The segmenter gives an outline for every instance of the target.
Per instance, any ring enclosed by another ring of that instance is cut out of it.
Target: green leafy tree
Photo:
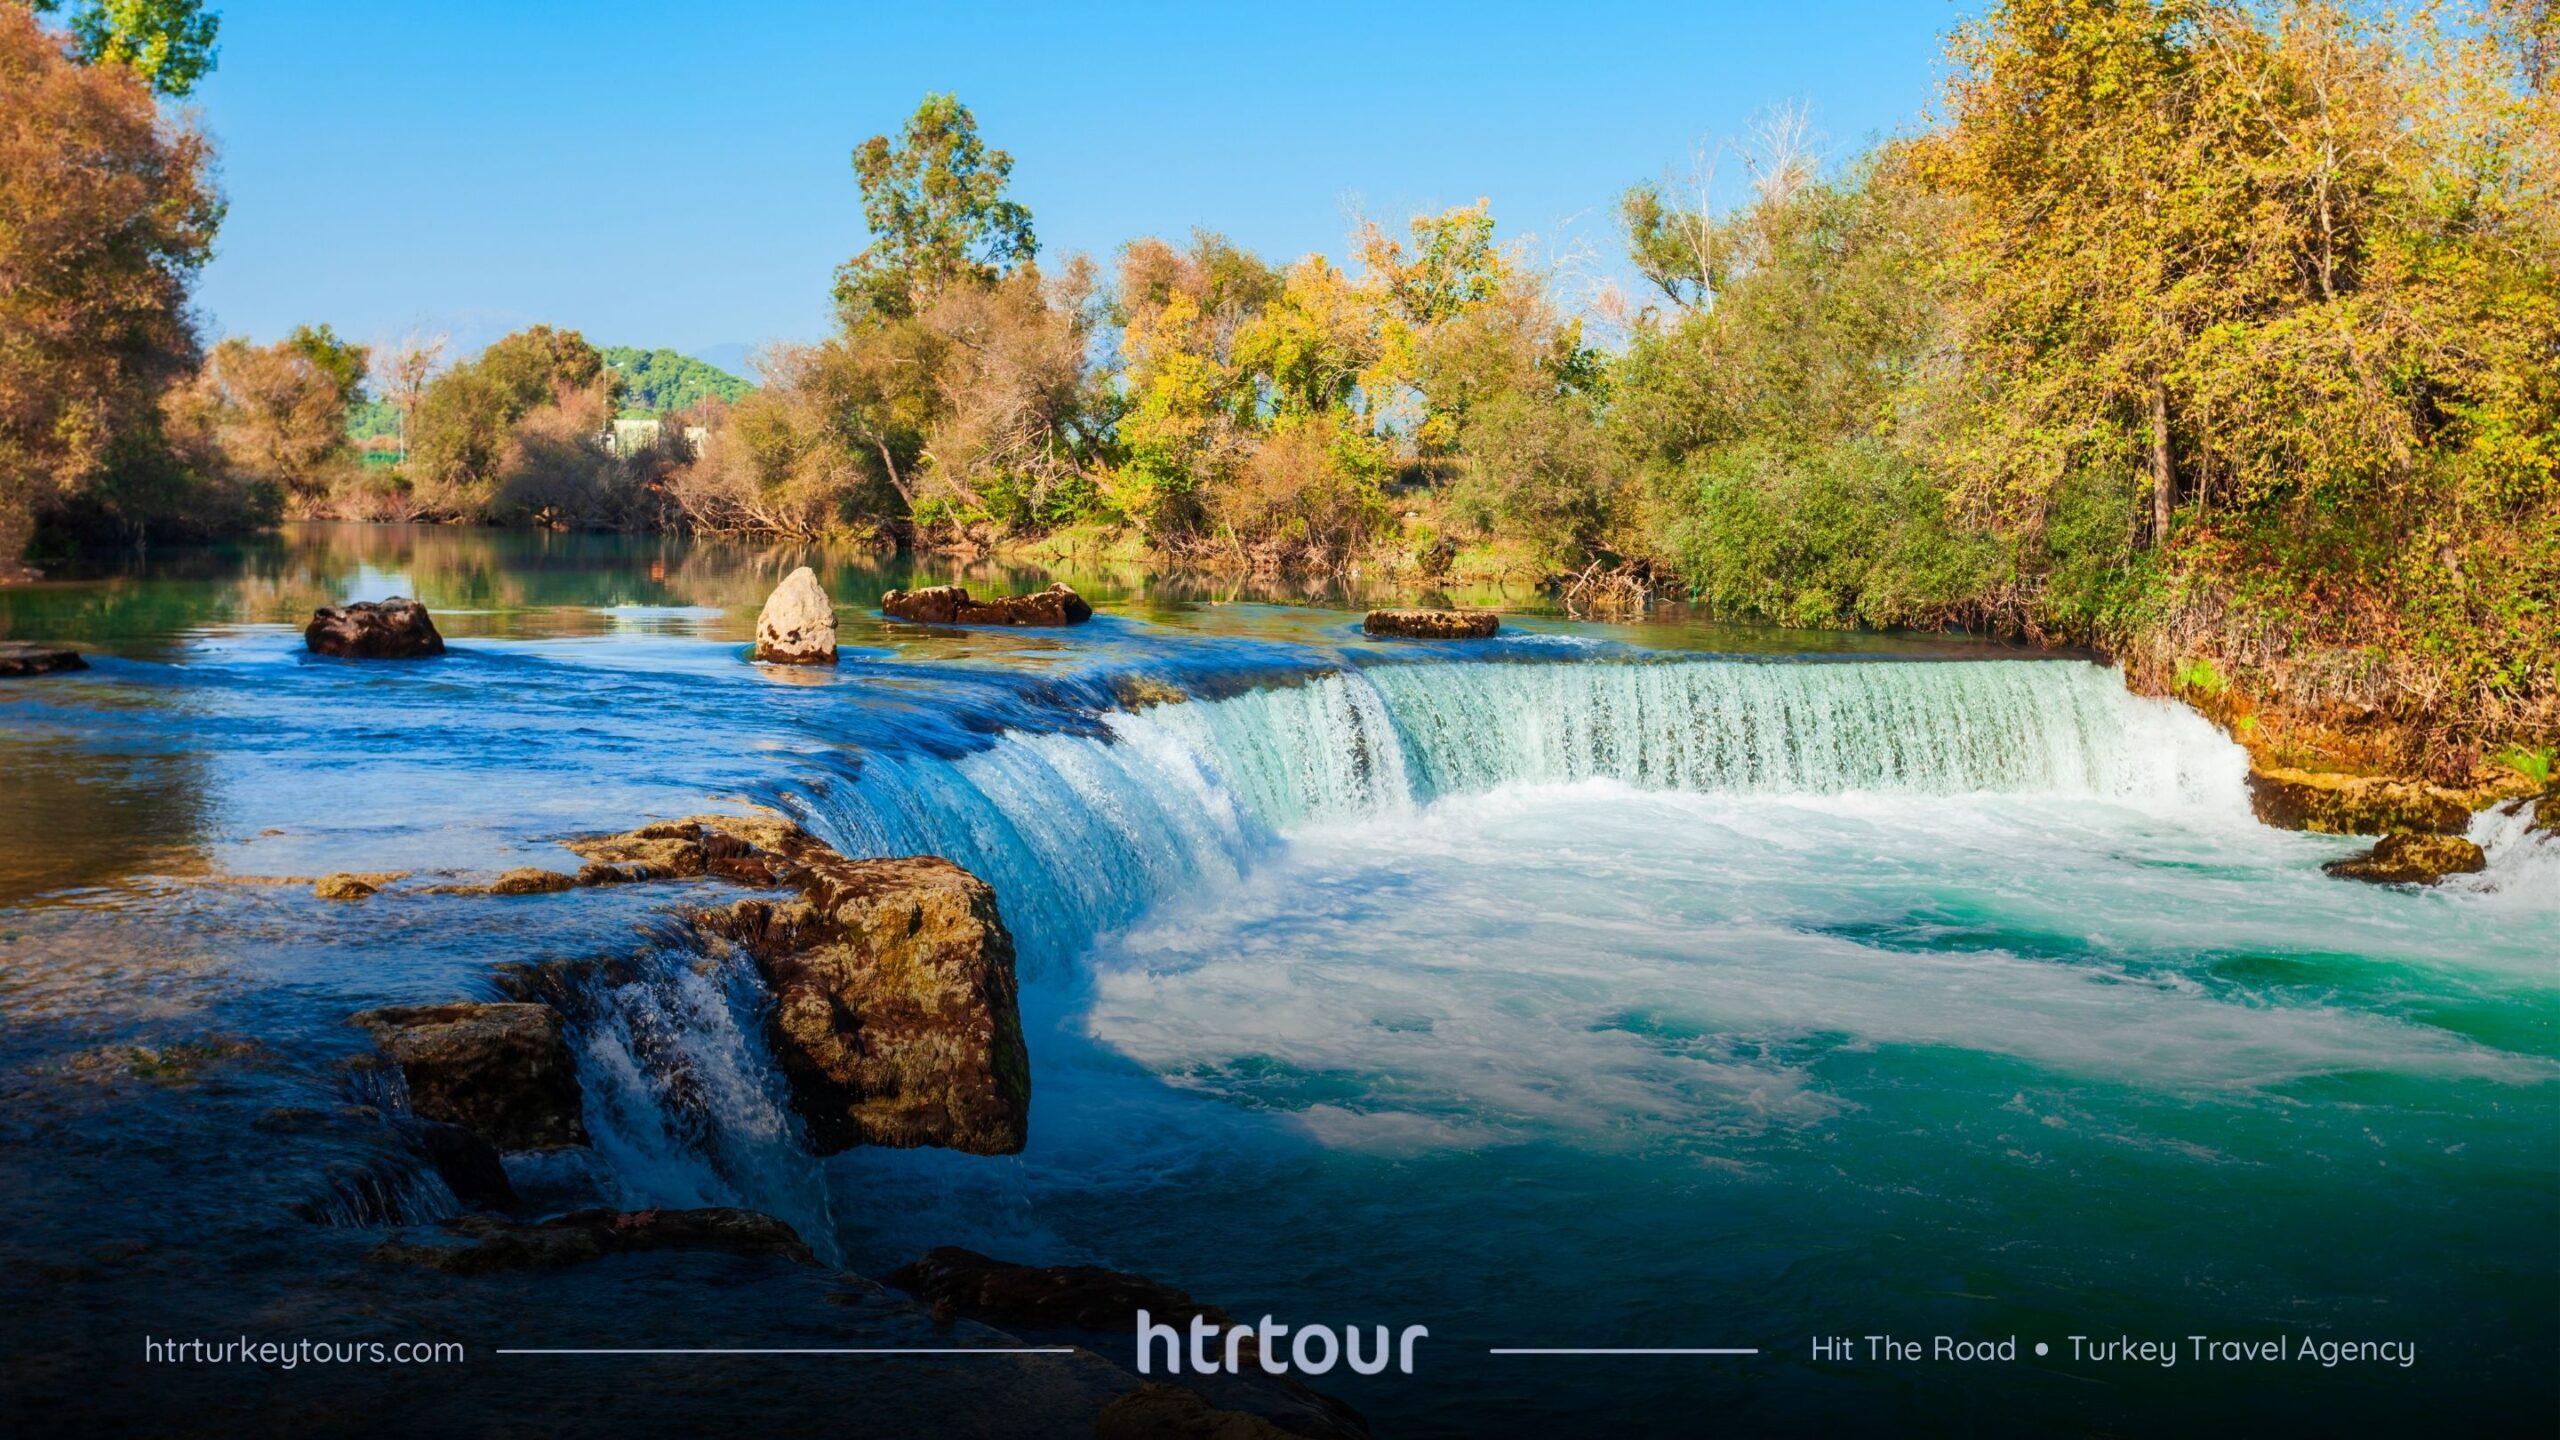
[[[157,93],[184,98],[215,65],[219,16],[207,10],[201,0],[74,0],[68,11],[69,28],[84,63],[122,66],[141,76]],[[63,11],[64,0],[35,0],[38,14]]]
[[[928,94],[895,142],[883,134],[864,141],[852,155],[872,244],[838,271],[835,296],[848,325],[913,316],[944,288],[960,282],[990,283],[1034,258],[1038,249],[1028,209],[1006,195],[1013,157],[983,144],[971,111],[952,94]]]
[[[328,323],[316,326],[300,325],[290,332],[282,343],[285,349],[300,356],[330,378],[335,385],[341,408],[356,406],[363,398],[363,391],[370,364],[369,347],[341,340]]]

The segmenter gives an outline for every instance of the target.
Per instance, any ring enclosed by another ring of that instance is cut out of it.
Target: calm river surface
[[[772,1110],[752,994],[672,976],[626,984],[580,1038],[593,1161],[510,1162],[536,1204],[741,1204],[783,1215],[845,1269],[876,1277],[933,1245],[1142,1271],[1249,1318],[1432,1328],[1420,1375],[1325,1378],[1384,1435],[1908,1431],[1959,1434],[2472,1427],[2549,1433],[2560,1385],[2560,854],[2484,819],[2490,871],[2422,894],[2331,881],[2317,867],[2356,842],[2263,829],[2247,814],[2239,752],[2183,709],[2130,696],[2107,668],[1960,642],[1562,620],[1513,597],[1504,639],[1470,646],[1365,641],[1349,596],[1066,570],[1101,613],[1068,632],[932,629],[883,621],[877,595],[920,578],[902,563],[686,541],[308,525],[242,548],[176,553],[0,592],[0,638],[77,642],[94,668],[0,688],[0,1421],[300,1432],[638,1434],[735,1422],[930,1425],[961,1375],[822,1360],[533,1362],[493,1347],[854,1344],[886,1327],[855,1280],[714,1256],[465,1279],[367,1262],[369,1248],[444,1208],[348,1090],[355,1009],[492,995],[494,965],[630,953],[685,887],[634,886],[528,898],[387,893],[353,905],[315,899],[308,878],[340,869],[467,877],[524,864],[574,868],[558,838],[750,803],[786,807],[848,853],[943,853],[991,881],[1020,944],[1035,1092],[1029,1151],[1011,1159],[870,1150],[814,1162]],[[463,1340],[465,1370],[322,1375],[145,1366],[145,1336]],[[314,606],[399,593],[425,600],[452,646],[442,661],[360,664],[307,657],[298,630]],[[838,603],[845,663],[826,673],[759,669],[742,658],[762,597],[806,559]],[[2415,1364],[2076,1362],[2071,1341],[2198,1337],[2411,1344]],[[1814,1359],[1815,1336],[2017,1338],[2016,1363],[1912,1365]],[[1495,1356],[1534,1347],[1749,1347],[1751,1358]],[[940,569],[985,591],[1049,576]]]

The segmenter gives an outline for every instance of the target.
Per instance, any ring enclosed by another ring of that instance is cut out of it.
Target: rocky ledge
[[[937,586],[912,591],[891,590],[882,597],[882,608],[889,617],[921,623],[1058,627],[1082,623],[1092,618],[1092,608],[1075,590],[1060,582],[1044,590],[1023,595],[1005,596],[982,602],[973,599],[963,586]]]
[[[775,1051],[814,1151],[826,1155],[858,1145],[941,1146],[981,1154],[1016,1154],[1026,1141],[1030,1080],[1019,1016],[1014,948],[991,889],[965,869],[934,856],[852,861],[779,818],[703,816],[567,843],[590,862],[579,878],[586,883],[709,876],[755,887],[797,890],[794,900],[747,899],[695,912],[690,920],[708,946],[743,951],[772,995]]]
[[[2480,846],[2463,837],[2439,834],[2405,833],[2388,835],[2363,854],[2326,863],[2322,869],[2333,876],[2375,883],[2433,884],[2450,875],[2476,873],[2486,868],[2486,857]]]
[[[541,1004],[459,1002],[369,1010],[350,1018],[368,1031],[403,1079],[412,1113],[423,1119],[462,1127],[502,1150],[535,1150],[587,1144],[581,1113],[581,1090],[559,1012]]]
[[[86,669],[87,663],[77,650],[65,646],[0,640],[0,677],[19,677]]]
[[[2279,768],[2253,769],[2247,778],[2253,811],[2262,822],[2280,828],[2346,835],[2424,834],[2459,835],[2469,826],[2473,811],[2503,797],[2496,791],[2457,790],[2413,780]]]
[[[445,645],[425,606],[412,598],[393,597],[380,602],[358,602],[346,606],[317,608],[305,631],[306,648],[313,653],[346,658],[375,659],[421,658],[445,654]]]
[[[1430,639],[1457,639],[1490,638],[1499,631],[1499,617],[1490,611],[1444,609],[1384,609],[1368,612],[1362,628],[1367,635]]]

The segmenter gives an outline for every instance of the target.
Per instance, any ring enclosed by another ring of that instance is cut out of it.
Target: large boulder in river
[[[65,646],[0,640],[0,677],[16,677],[86,669],[87,663],[76,649]]]
[[[1464,639],[1493,637],[1499,630],[1498,616],[1490,611],[1445,609],[1384,609],[1368,612],[1362,628],[1367,635],[1431,639]]]
[[[2452,874],[2476,873],[2486,868],[2486,857],[2481,847],[2465,838],[2445,835],[2405,833],[2387,836],[2363,854],[2326,863],[2322,868],[2331,875],[2375,883],[2432,884]]]
[[[413,1113],[423,1118],[463,1126],[505,1151],[532,1150],[585,1144],[580,1087],[559,1012],[540,1004],[458,1002],[446,1004],[381,1008],[356,1014],[351,1021],[369,1031],[403,1077]]]
[[[797,567],[772,593],[759,615],[754,656],[757,661],[788,664],[834,664],[837,660],[837,622],[831,602],[809,566]]]
[[[913,591],[891,590],[882,597],[883,611],[891,617],[923,623],[1057,627],[1081,623],[1092,618],[1092,608],[1072,587],[1056,582],[1045,590],[1022,595],[1006,596],[982,602],[974,600],[963,586],[938,586]]]
[[[799,902],[744,901],[701,917],[707,932],[744,945],[772,994],[778,1057],[814,1150],[824,1155],[862,1144],[898,1147],[941,1146],[981,1154],[1017,1154],[1026,1141],[1030,1084],[1027,1052],[1020,1026],[1014,948],[987,884],[938,856],[850,861],[812,841],[797,851]]]
[[[345,658],[394,659],[444,655],[446,647],[424,604],[410,598],[393,597],[380,602],[358,602],[346,606],[317,608],[305,631],[306,648],[312,652]]]

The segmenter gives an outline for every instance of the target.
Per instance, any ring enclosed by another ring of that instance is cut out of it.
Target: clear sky
[[[1689,4],[1117,5],[746,5],[453,0],[215,0],[223,18],[219,68],[195,97],[220,149],[230,211],[198,295],[212,334],[272,339],[297,322],[326,320],[354,340],[441,329],[466,349],[534,320],[581,328],[591,340],[705,351],[824,333],[831,269],[866,243],[848,156],[861,137],[895,128],[926,91],[958,91],[991,144],[1010,150],[1046,257],[1081,251],[1105,259],[1129,237],[1216,228],[1278,261],[1319,250],[1339,256],[1354,211],[1388,220],[1489,196],[1506,234],[1617,259],[1611,202],[1631,182],[1685,168],[1701,135],[1733,136],[1773,102],[1805,101],[1838,155],[1917,121],[1939,82],[1939,37],[1966,7],[1955,0],[1741,0]]]

